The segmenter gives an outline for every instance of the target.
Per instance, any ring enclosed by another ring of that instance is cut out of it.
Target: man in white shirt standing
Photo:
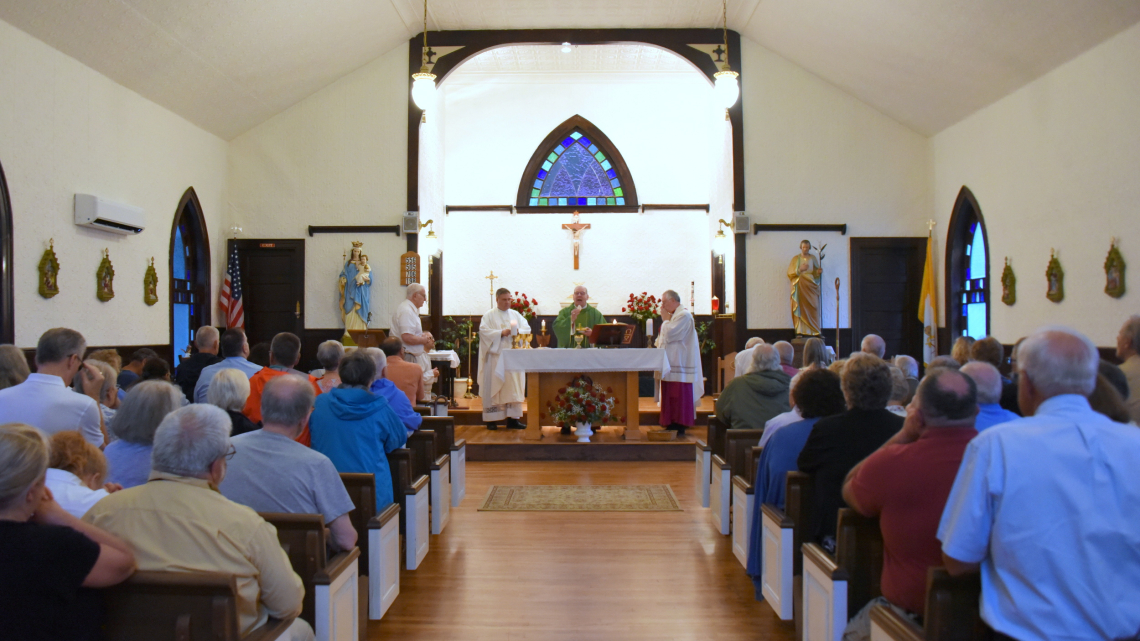
[[[398,304],[392,318],[391,335],[399,337],[403,341],[406,361],[417,364],[422,370],[425,390],[430,390],[438,374],[438,370],[432,368],[431,362],[427,353],[434,349],[435,342],[432,333],[423,331],[419,310],[426,302],[426,290],[420,283],[411,283],[406,290],[406,299]]]
[[[86,440],[97,447],[101,447],[104,441],[98,405],[95,399],[103,385],[103,376],[98,370],[83,362],[87,342],[79,332],[65,328],[53,328],[45,332],[39,339],[35,356],[37,372],[30,375],[23,383],[0,391],[0,423],[24,423],[38,428],[50,435],[69,430],[80,432]],[[85,394],[77,393],[68,388],[79,371]]]
[[[496,307],[484,314],[480,322],[479,331],[479,391],[483,406],[483,419],[489,429],[497,429],[496,422],[506,419],[507,427],[511,429],[525,429],[525,425],[519,420],[522,415],[522,404],[525,399],[525,373],[517,371],[504,371],[501,375],[496,372],[504,351],[513,349],[514,339],[518,334],[531,334],[530,326],[521,314],[510,308],[512,296],[508,289],[501,288],[496,291]]]
[[[660,425],[669,430],[676,430],[680,433],[695,423],[695,412],[703,392],[703,379],[698,339],[694,319],[690,311],[681,306],[679,295],[674,290],[667,290],[662,294],[661,313],[663,322],[656,347],[666,350],[670,372],[660,378]]]

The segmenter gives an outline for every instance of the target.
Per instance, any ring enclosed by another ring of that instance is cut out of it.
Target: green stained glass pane
[[[609,205],[614,205],[615,203],[615,198],[607,198],[606,200],[606,204]]]
[[[599,151],[599,152],[595,153],[594,156],[599,162],[605,161],[605,157],[603,153]]]
[[[552,163],[558,160],[559,155],[552,152],[548,157],[548,161],[552,162]]]
[[[541,206],[547,206],[548,202],[548,198],[540,198],[537,203]]]
[[[531,192],[531,196],[534,197],[538,197],[539,195],[539,190],[537,189],[532,189]]]
[[[582,133],[576,131],[572,133],[571,132],[570,137],[576,140],[582,137]]]
[[[617,188],[615,189],[614,190],[614,194],[616,197],[620,197],[624,196],[622,188]]]

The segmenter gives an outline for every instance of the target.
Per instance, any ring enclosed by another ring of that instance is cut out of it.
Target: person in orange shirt
[[[384,370],[383,377],[388,379],[407,396],[413,406],[427,399],[421,368],[417,365],[404,360],[405,352],[403,344],[400,338],[393,336],[381,341],[380,348],[387,358],[387,365]]]
[[[254,423],[261,424],[261,395],[266,383],[272,379],[287,374],[294,374],[308,379],[317,395],[321,394],[321,390],[315,378],[310,375],[293,369],[300,360],[301,340],[295,335],[288,332],[281,332],[274,337],[270,345],[270,366],[262,369],[249,379],[250,393],[244,406],[242,413]],[[309,432],[307,426],[296,440],[304,444],[309,445]]]

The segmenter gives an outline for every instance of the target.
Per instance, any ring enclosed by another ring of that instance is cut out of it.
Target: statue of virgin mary
[[[362,243],[358,241],[353,241],[351,253],[346,262],[339,276],[340,304],[341,316],[346,330],[366,330],[370,304],[370,290],[371,284],[370,271],[362,258]]]

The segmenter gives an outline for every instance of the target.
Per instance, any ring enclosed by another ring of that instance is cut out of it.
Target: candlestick
[[[648,319],[646,322],[646,331],[647,337],[651,337],[653,334],[653,319]]]

